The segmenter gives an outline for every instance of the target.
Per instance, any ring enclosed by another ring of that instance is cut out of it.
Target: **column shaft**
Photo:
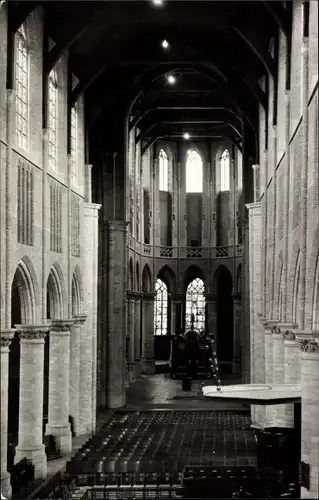
[[[1,492],[4,497],[11,498],[12,491],[10,481],[10,475],[7,470],[8,433],[8,393],[9,363],[9,347],[14,334],[14,330],[5,330],[1,332]]]
[[[284,361],[285,369],[285,383],[290,384],[299,384],[301,381],[301,354],[298,343],[296,341],[295,335],[292,331],[288,331],[284,333],[284,353],[285,363]],[[286,421],[286,426],[293,428],[294,426],[294,405],[292,404],[285,405]]]
[[[302,354],[301,359],[301,382],[302,404],[302,432],[301,455],[301,460],[310,464],[310,489],[309,491],[302,487],[301,490],[301,498],[319,498],[319,486],[318,482],[319,472],[319,382],[319,339],[315,340],[305,340],[301,341]]]
[[[234,321],[233,326],[234,336],[233,353],[232,370],[233,374],[240,375],[241,373],[241,351],[242,347],[241,332],[241,302],[240,298],[237,294],[233,294],[233,301]]]
[[[126,276],[126,268],[127,264],[126,255],[126,222],[122,221],[108,221],[108,251],[109,265],[108,288],[108,389],[107,393],[108,407],[113,408],[125,406],[126,352],[126,309],[125,290],[127,281]]]
[[[43,390],[44,368],[44,339],[49,329],[48,325],[16,325],[17,330],[20,334],[20,340],[21,345],[20,356],[20,381],[19,404],[19,430],[18,445],[15,451],[15,463],[19,462],[21,459],[26,458],[32,462],[35,468],[35,479],[45,478],[47,474],[47,461],[42,437],[43,431]]]
[[[143,293],[143,316],[142,353],[141,366],[142,364],[142,372],[146,374],[150,375],[155,373],[154,344],[154,303],[155,293]]]
[[[82,315],[76,315],[72,318],[74,322],[71,330],[70,345],[70,396],[69,394],[70,402],[70,414],[73,418],[74,430],[75,434],[79,434],[80,428],[79,417],[80,419],[79,410],[80,386],[80,356],[81,334],[81,326],[85,322],[86,316]]]
[[[136,294],[135,297],[135,355],[136,373],[136,377],[140,376],[141,372],[141,344],[140,346],[141,340],[141,298],[140,294]]]
[[[128,362],[128,369],[129,383],[134,382],[136,377],[135,370],[135,328],[134,324],[135,316],[135,303],[134,296],[133,292],[127,291],[127,305],[128,309],[127,314],[127,318],[128,324],[127,329],[127,333],[129,345]]]
[[[46,434],[54,436],[56,444],[57,451],[64,455],[72,451],[72,442],[69,418],[70,367],[70,330],[74,320],[54,320],[50,331],[49,354],[49,394],[48,423],[46,427]]]
[[[273,384],[285,384],[285,375],[284,352],[284,338],[282,334],[278,328],[278,333],[273,333],[272,337],[273,351]],[[285,405],[282,404],[278,405],[273,405],[273,417],[275,426],[280,427],[286,427],[286,417]]]

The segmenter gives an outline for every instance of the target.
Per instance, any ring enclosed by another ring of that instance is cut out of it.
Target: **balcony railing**
[[[167,259],[174,259],[178,258],[185,259],[208,259],[212,258],[216,259],[231,258],[240,258],[243,254],[243,245],[241,244],[234,246],[204,247],[184,247],[162,246],[155,246],[148,244],[143,244],[135,240],[134,236],[128,235],[128,246],[129,248],[146,257],[153,257]]]

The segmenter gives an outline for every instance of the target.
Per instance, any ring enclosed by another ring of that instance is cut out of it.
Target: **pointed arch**
[[[197,278],[200,278],[205,284],[205,278],[203,270],[198,265],[194,264],[190,266],[184,271],[184,272],[182,276],[182,288],[185,293],[190,282]]]
[[[157,278],[158,278],[163,281],[166,285],[169,293],[174,293],[176,289],[176,277],[174,272],[169,265],[164,265],[159,271],[157,274]]]
[[[128,288],[129,290],[133,290],[134,288],[134,277],[133,262],[132,257],[130,257],[129,262],[128,282]]]
[[[136,287],[136,291],[140,291],[140,268],[138,260],[136,263],[136,284],[135,282]]]
[[[191,149],[187,151],[186,160],[186,193],[202,193],[203,189],[203,163],[201,155],[195,149]]]
[[[17,265],[12,284],[16,284],[19,295],[21,308],[21,324],[36,324],[39,318],[37,316],[37,311],[39,311],[39,286],[35,271],[31,261],[28,256],[24,256]]]
[[[82,313],[83,309],[83,288],[82,281],[81,272],[78,265],[76,265],[73,272],[72,279],[72,317],[73,315]]]
[[[286,318],[288,322],[293,322],[293,318],[294,290],[295,280],[300,249],[299,242],[295,242],[293,246],[292,252],[289,264],[289,273],[286,294],[287,292]]]
[[[148,264],[147,263],[144,267],[142,275],[142,291],[145,292],[152,292],[152,277],[150,269]]]
[[[67,309],[68,300],[66,292],[64,279],[62,271],[60,264],[56,262],[51,268],[47,281],[47,305],[48,309],[47,313],[47,317],[51,319],[62,319],[64,316],[65,304]]]

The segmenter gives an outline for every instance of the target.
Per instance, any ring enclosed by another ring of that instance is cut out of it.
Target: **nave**
[[[272,463],[273,456],[263,457],[254,432],[251,426],[250,407],[241,403],[213,401],[202,397],[202,386],[212,384],[208,381],[193,381],[191,391],[182,391],[182,381],[169,379],[164,373],[151,376],[142,376],[127,390],[127,406],[122,409],[105,412],[97,417],[98,432],[88,439],[73,457],[68,461],[63,476],[60,472],[31,498],[67,498],[87,500],[113,498],[230,498],[241,498],[249,493],[258,498],[276,498],[290,490],[290,499],[298,494],[296,486],[292,487],[293,479],[297,480],[296,473],[287,467],[287,454],[285,467]],[[225,375],[222,382],[227,385],[236,381],[233,376]],[[268,442],[267,446],[275,453],[274,446]],[[279,447],[276,452],[280,454],[283,450]]]

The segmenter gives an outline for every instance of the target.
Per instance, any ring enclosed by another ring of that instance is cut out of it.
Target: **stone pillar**
[[[285,384],[285,375],[284,342],[284,337],[279,327],[275,325],[272,330],[272,347],[273,351],[272,355],[273,359],[273,384]],[[274,405],[272,409],[273,413],[273,419],[275,427],[286,427],[286,412],[284,403],[278,405]]]
[[[254,192],[254,202],[259,202],[260,198],[260,165],[258,164],[253,164],[255,165],[252,165],[253,170],[253,174]]]
[[[135,296],[135,357],[136,371],[136,375],[138,378],[141,374],[141,300],[142,296],[140,293],[136,293]]]
[[[79,400],[80,422],[80,426],[79,430],[80,434],[88,434],[94,431],[95,425],[96,400],[94,396],[95,395],[96,373],[96,354],[97,344],[96,337],[97,297],[97,280],[98,224],[98,212],[102,205],[91,203],[84,203],[84,228],[83,232],[84,236],[83,246],[84,250],[83,261],[83,281],[85,312],[87,316],[85,323],[81,328],[80,347],[80,396]]]
[[[261,203],[246,204],[249,215],[249,275],[250,329],[250,375],[251,383],[264,383],[265,375],[265,354],[264,337],[258,314],[261,312],[261,236],[262,224]],[[252,419],[254,425],[261,426],[264,419],[264,409],[260,406],[252,407]]]
[[[302,431],[301,454],[301,460],[310,464],[310,489],[309,491],[302,487],[301,490],[301,498],[310,498],[314,499],[319,497],[319,486],[318,482],[319,474],[319,383],[319,338],[314,339],[306,339],[300,341],[302,353],[301,358],[301,382],[302,404]]]
[[[286,158],[280,168],[284,168],[284,177],[286,180],[283,185],[284,190],[283,195],[283,264],[281,281],[283,290],[288,290],[288,275],[289,253],[289,234],[290,192],[290,183],[287,181],[290,177],[290,144],[289,146],[290,138],[290,90],[285,90],[285,128],[284,132],[285,144],[284,148],[286,153]],[[282,293],[282,320],[286,322],[288,318],[287,303],[287,293]]]
[[[10,480],[10,475],[7,470],[8,432],[8,389],[9,367],[9,347],[14,334],[14,330],[9,329],[1,331],[1,494],[7,498],[11,498],[12,490]]]
[[[49,393],[48,422],[46,426],[46,435],[52,435],[55,439],[57,451],[63,454],[67,454],[71,452],[72,448],[72,439],[69,420],[69,403],[70,381],[70,331],[73,324],[73,320],[53,320],[50,330],[49,355]]]
[[[185,294],[175,293],[177,294],[172,295],[171,301],[172,319],[172,327],[171,331],[173,335],[174,334],[183,333],[183,325],[184,321],[182,316],[184,308],[183,305],[185,302]]]
[[[233,328],[234,336],[232,366],[232,373],[237,375],[241,375],[241,346],[242,342],[241,337],[241,298],[239,293],[233,293],[233,316],[234,314]]]
[[[129,345],[128,362],[128,371],[129,383],[134,382],[136,378],[135,369],[135,309],[135,293],[128,290],[127,293],[127,322],[128,320],[127,332]]]
[[[212,294],[206,293],[205,296],[206,303],[207,309],[207,321],[209,333],[214,335],[216,344],[216,350],[217,348],[217,296],[216,294]]]
[[[264,324],[265,362],[265,384],[273,385],[273,346],[272,329],[278,322],[274,320],[266,320]],[[272,405],[268,405],[265,409],[265,427],[270,427],[274,425],[274,410]]]
[[[124,406],[126,393],[125,389],[126,371],[126,299],[125,295],[127,279],[126,274],[127,260],[126,256],[127,250],[126,238],[127,232],[127,225],[126,221],[114,220],[108,222],[108,255],[109,263],[108,286],[108,366],[107,399],[109,408],[116,408]]]
[[[148,293],[144,292],[142,305],[143,309],[142,320],[143,320],[142,339],[142,350],[141,367],[142,373],[150,375],[155,373],[154,343],[154,305],[155,293]]]
[[[24,458],[30,460],[34,466],[36,479],[44,479],[47,474],[47,460],[45,452],[45,447],[43,443],[43,391],[44,369],[44,339],[49,330],[49,325],[16,325],[16,329],[20,334],[20,380],[19,403],[19,433],[18,444],[15,450],[15,455],[14,462],[17,463]]]
[[[80,365],[81,327],[84,323],[86,319],[86,315],[76,314],[73,318],[73,324],[71,329],[70,346],[70,389],[69,398],[70,404],[70,414],[73,418],[74,428],[75,435],[79,434],[80,426],[79,397],[80,399]]]
[[[290,384],[299,384],[301,381],[301,352],[299,348],[299,345],[296,341],[296,336],[294,332],[290,330],[286,330],[283,335],[284,337],[284,354],[285,376],[285,383]],[[286,426],[293,428],[294,426],[294,404],[285,404]]]
[[[160,246],[160,215],[159,182],[159,168],[158,159],[156,158],[154,159],[153,178],[153,240],[155,248]],[[155,254],[156,256],[156,251]]]

